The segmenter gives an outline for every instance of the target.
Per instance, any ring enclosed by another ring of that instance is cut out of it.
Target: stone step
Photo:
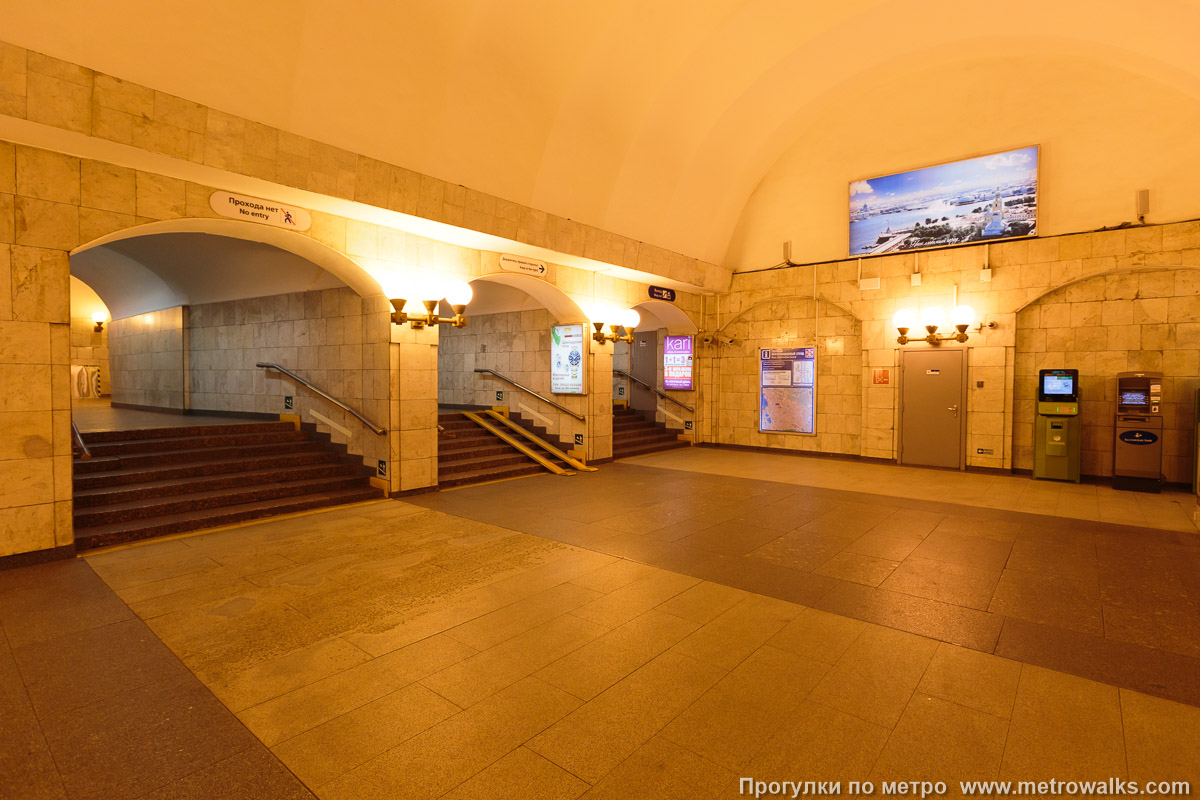
[[[380,491],[371,487],[366,487],[288,497],[140,520],[128,520],[76,530],[76,548],[82,551],[150,538],[198,530],[302,511],[382,498]]]

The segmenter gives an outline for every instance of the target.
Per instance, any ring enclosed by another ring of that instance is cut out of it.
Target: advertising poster
[[[850,256],[861,256],[1037,235],[1039,147],[1031,147],[928,167],[907,172],[852,182],[849,187],[850,215]]]
[[[760,431],[815,434],[815,371],[816,348],[760,349]]]
[[[551,392],[557,394],[584,394],[584,374],[586,369],[585,358],[586,352],[585,325],[580,324],[553,326],[551,332]]]
[[[668,390],[693,390],[693,337],[689,335],[679,336],[669,336],[664,337],[664,388]]]

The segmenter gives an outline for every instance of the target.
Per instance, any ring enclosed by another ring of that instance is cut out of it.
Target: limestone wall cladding
[[[313,411],[349,431],[350,435],[325,424],[334,441],[345,445],[374,468],[378,459],[388,459],[387,439],[367,430],[356,418],[279,373],[256,368],[258,362],[276,363],[293,371],[354,408],[377,425],[387,428],[390,391],[388,381],[390,326],[383,298],[363,298],[349,288],[343,288],[190,306],[188,335],[190,399],[191,409],[299,414],[304,421],[317,421]],[[288,412],[283,398],[293,396],[294,408]]]
[[[487,194],[216,110],[200,104],[0,41],[0,113],[175,158],[326,195],[351,200],[574,255],[660,275],[715,291],[728,287],[731,270]]]
[[[848,312],[828,302],[814,303],[811,298],[794,298],[756,304],[724,326],[724,334],[734,339],[733,344],[706,347],[709,382],[716,390],[704,393],[711,399],[706,412],[715,425],[705,431],[710,442],[836,453],[859,454],[861,447],[863,353],[861,323]],[[817,436],[759,432],[760,349],[806,346],[817,346]]]
[[[969,346],[967,464],[976,467],[1008,468],[1014,466],[1014,392],[1017,357],[1037,340],[1017,337],[1017,311],[1055,289],[1097,275],[1125,276],[1147,268],[1200,266],[1200,221],[1191,221],[1118,230],[1043,238],[862,259],[862,278],[880,278],[880,289],[859,289],[859,259],[735,275],[731,292],[708,305],[705,330],[720,329],[741,312],[761,302],[788,296],[814,296],[843,307],[861,322],[863,410],[858,454],[893,459],[896,454],[896,333],[890,318],[901,307],[952,306],[956,286],[959,302],[972,305],[979,319],[996,323],[996,328],[971,331]],[[718,442],[732,416],[717,417],[719,384],[713,384],[708,364],[733,368],[717,355],[719,348],[701,347],[701,382],[713,390],[703,400],[702,436]],[[752,383],[757,365],[747,363],[727,374]],[[875,368],[891,368],[891,383],[883,386],[870,383]],[[912,286],[910,276],[915,270],[922,274],[921,286]],[[991,266],[990,282],[981,281],[981,268]],[[731,391],[741,391],[741,380],[733,382]],[[1175,308],[1183,309],[1187,303],[1180,297]],[[923,342],[907,348],[928,347]]]
[[[109,327],[108,323],[100,332],[95,332],[95,322],[89,318],[70,317],[70,366],[92,366],[98,368],[100,379],[100,390],[102,395],[111,394],[111,382],[108,345]]]
[[[42,186],[32,183],[24,165],[18,177],[16,149],[0,141],[0,556],[67,545],[72,542],[71,495],[69,271],[67,256],[42,226],[34,225],[36,233],[31,236],[27,201],[43,202],[36,195],[69,198],[78,174],[68,162],[61,186]],[[18,236],[17,205],[22,207]]]
[[[1188,484],[1192,477],[1195,390],[1200,386],[1200,269],[1154,269],[1095,276],[1051,292],[1018,313],[1014,423],[1014,468],[1033,468],[1033,423],[1036,410],[1038,370],[1050,368],[1078,368],[1082,391],[1082,471],[1086,474],[1107,476],[1112,474],[1113,424],[1116,411],[1116,372],[1145,370],[1163,372],[1164,473],[1169,481]]]
[[[112,402],[126,404],[183,410],[187,408],[187,360],[186,329],[187,308],[177,307],[111,321],[108,325],[110,348],[111,390]]]

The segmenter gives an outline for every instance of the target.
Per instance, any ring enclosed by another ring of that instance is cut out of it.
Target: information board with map
[[[760,349],[760,431],[815,434],[815,376],[816,348]]]

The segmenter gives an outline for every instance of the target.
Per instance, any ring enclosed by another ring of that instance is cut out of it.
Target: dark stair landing
[[[439,413],[438,423],[441,428],[438,438],[438,487],[442,489],[546,472],[545,468],[493,434],[458,413]],[[562,449],[567,450],[556,438],[518,415],[510,415],[510,420]],[[506,430],[502,423],[493,421],[479,410],[482,417],[502,430]],[[548,454],[542,454],[549,460],[565,468],[570,467]],[[511,432],[512,436],[520,438],[518,433]],[[537,450],[535,445],[530,444],[531,448]]]
[[[648,419],[640,412],[631,408],[613,408],[613,459],[619,459],[666,450],[690,446],[690,442],[679,440],[680,432]]]
[[[82,435],[92,455],[91,460],[74,460],[74,523],[77,549],[84,550],[300,511],[379,498],[384,494],[369,484],[369,470],[313,433],[297,430],[289,421],[93,432]]]

